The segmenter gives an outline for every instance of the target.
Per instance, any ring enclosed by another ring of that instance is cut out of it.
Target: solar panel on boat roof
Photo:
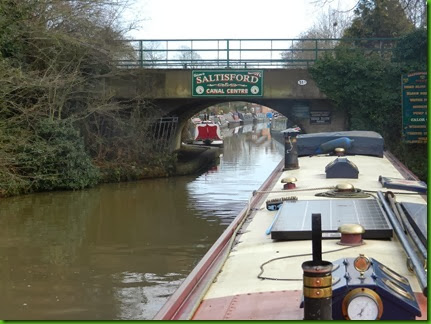
[[[327,200],[308,200],[292,202],[284,202],[280,210],[278,217],[271,230],[271,238],[278,240],[292,240],[311,239],[311,215],[314,213],[321,213],[322,233],[337,233],[338,227],[344,224],[360,224],[365,228],[364,239],[382,239],[392,237],[392,228],[381,207],[376,200],[366,199],[329,199]]]

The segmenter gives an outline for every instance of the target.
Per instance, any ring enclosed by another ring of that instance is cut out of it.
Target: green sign
[[[408,74],[402,76],[402,100],[403,122],[403,135],[405,143],[427,143],[427,72],[417,72]]]
[[[192,96],[207,97],[211,96],[236,97],[259,97],[263,95],[263,70],[194,70],[192,73]]]

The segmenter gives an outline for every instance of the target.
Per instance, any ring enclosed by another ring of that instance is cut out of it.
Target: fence
[[[161,152],[165,152],[170,150],[170,145],[172,142],[172,138],[175,136],[178,124],[178,117],[162,117],[155,122],[152,126],[152,133],[151,131],[152,136],[151,141],[155,150]]]
[[[333,53],[341,47],[348,50],[360,49],[369,52],[377,52],[383,56],[389,56],[398,38],[356,38],[354,39],[176,39],[154,40],[126,40],[130,49],[129,54],[118,59],[118,66],[125,68],[168,68],[191,69],[211,68],[215,69],[226,68],[307,68],[325,54]]]

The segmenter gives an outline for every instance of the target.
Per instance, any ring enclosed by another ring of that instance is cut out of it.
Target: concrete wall
[[[326,97],[320,90],[312,79],[308,71],[304,69],[294,69],[272,70],[264,70],[264,87],[263,98],[274,99],[326,99]],[[299,79],[307,81],[307,84],[303,85],[298,84]]]
[[[333,103],[329,99],[298,100],[296,99],[272,100],[266,99],[268,100],[262,100],[262,104],[264,104],[288,117],[291,121],[299,126],[307,133],[311,133],[346,130],[346,116],[344,111],[336,109]],[[315,112],[324,112],[329,113],[329,123],[317,124],[312,124],[310,116]],[[306,117],[295,114],[295,108],[299,105],[308,107],[309,114]]]
[[[191,79],[192,70],[152,69],[136,69],[132,70],[126,70],[118,77],[106,79],[105,89],[111,94],[119,98],[134,98],[140,96],[155,99],[173,99],[192,98]],[[307,69],[265,69],[263,75],[263,79],[264,89],[262,98],[281,99],[324,99],[327,97],[318,89]],[[298,84],[298,80],[307,80],[307,85],[301,85]],[[241,97],[228,97],[233,99],[237,99]]]
[[[313,133],[335,131],[340,131],[347,130],[346,126],[346,116],[344,112],[339,110],[334,107],[330,101],[326,100],[319,101],[311,101],[310,110],[311,113],[319,111],[330,111],[330,124],[310,124],[310,118],[296,118],[304,131],[307,133]]]

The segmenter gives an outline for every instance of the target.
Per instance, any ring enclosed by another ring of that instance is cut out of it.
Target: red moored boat
[[[223,141],[220,130],[220,126],[216,124],[211,121],[204,121],[195,125],[195,134],[193,144],[200,145],[215,146],[219,146],[219,147],[223,145]]]

